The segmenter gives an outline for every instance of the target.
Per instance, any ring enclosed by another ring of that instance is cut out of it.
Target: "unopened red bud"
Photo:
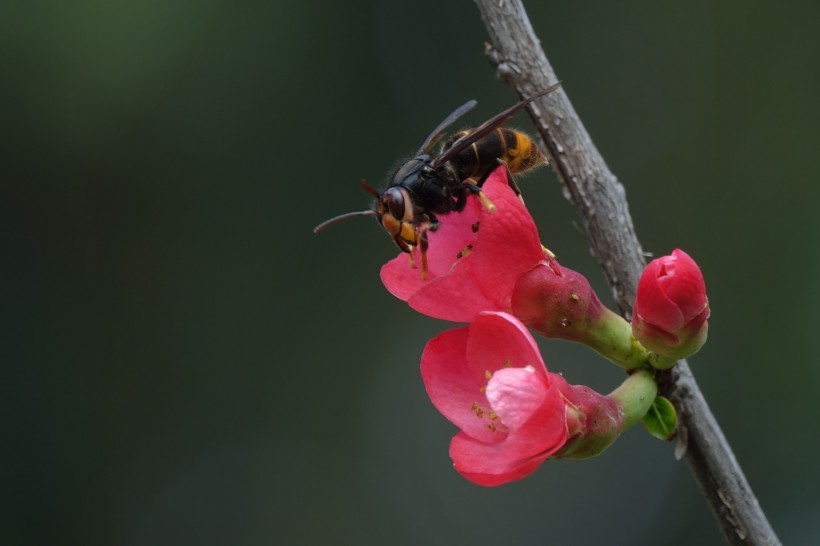
[[[632,327],[635,338],[651,351],[671,359],[681,359],[697,352],[706,341],[710,311],[702,274],[696,262],[683,251],[677,249],[670,255],[655,259],[646,267],[639,281],[633,313]]]

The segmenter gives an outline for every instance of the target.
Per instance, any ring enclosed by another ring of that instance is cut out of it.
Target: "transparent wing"
[[[451,147],[446,150],[431,162],[431,166],[435,169],[439,168],[446,163],[455,157],[465,149],[507,122],[522,108],[531,102],[557,89],[561,84],[559,82],[503,111],[485,122],[471,132],[463,136],[454,142]]]
[[[423,143],[416,155],[427,154],[433,149],[441,137],[444,130],[455,122],[459,118],[474,107],[475,107],[478,101],[471,100],[459,107],[444,119],[431,133]]]

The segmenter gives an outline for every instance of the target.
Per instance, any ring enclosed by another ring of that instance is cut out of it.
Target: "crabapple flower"
[[[429,396],[439,411],[461,430],[451,441],[450,453],[455,469],[468,480],[483,486],[494,486],[525,478],[551,456],[585,458],[600,453],[624,430],[643,415],[654,397],[656,387],[650,375],[644,371],[637,372],[626,381],[634,383],[633,377],[640,377],[644,383],[640,389],[631,388],[626,395],[605,397],[584,386],[571,386],[559,375],[548,372],[532,336],[522,323],[507,313],[481,313],[471,325],[444,332],[428,343],[422,357],[421,372]],[[641,403],[633,403],[637,391]]]
[[[497,485],[520,479],[528,475],[565,444],[568,436],[566,424],[566,404],[554,376],[548,373],[533,339],[522,324],[509,315],[498,313],[481,314],[470,326],[444,332],[427,344],[422,357],[421,372],[429,397],[438,410],[462,431],[451,442],[450,455],[458,472],[474,483],[487,486]]]
[[[708,319],[710,312],[703,276],[696,262],[682,250],[677,249],[670,255],[655,259],[645,269],[639,281],[633,313],[632,328],[635,338],[650,350],[668,359],[678,360],[693,354],[699,350],[706,341],[708,330]]]
[[[382,267],[381,278],[387,289],[417,311],[436,318],[468,323],[481,312],[488,311],[511,313],[542,335],[585,343],[609,359],[626,368],[636,368],[646,364],[648,355],[644,348],[633,342],[629,324],[602,304],[584,276],[560,265],[551,253],[542,246],[534,221],[520,198],[509,185],[506,168],[502,166],[491,173],[481,188],[495,209],[485,208],[477,196],[470,196],[463,212],[441,215],[438,229],[428,232],[427,281],[410,264],[420,263],[419,251],[415,249],[412,263],[403,252]]]

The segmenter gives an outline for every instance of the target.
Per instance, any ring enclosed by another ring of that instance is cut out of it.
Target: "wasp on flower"
[[[404,163],[389,177],[390,181],[386,189],[380,193],[362,180],[361,185],[376,198],[372,209],[347,213],[331,218],[314,228],[315,234],[335,223],[356,216],[374,216],[401,250],[412,255],[413,249],[420,248],[422,279],[427,277],[428,231],[435,231],[440,225],[438,216],[463,211],[470,195],[477,194],[488,209],[493,210],[493,205],[481,191],[488,174],[500,164],[505,164],[511,173],[523,172],[548,162],[528,135],[514,129],[502,128],[518,111],[531,102],[557,89],[561,83],[556,83],[537,94],[521,101],[486,121],[478,127],[457,132],[447,139],[435,155],[434,151],[446,129],[477,104],[473,99],[462,105],[445,118],[430,134],[413,157]],[[513,179],[509,178],[508,183],[518,192]]]

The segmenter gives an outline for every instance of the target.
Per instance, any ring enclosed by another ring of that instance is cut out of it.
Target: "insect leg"
[[[431,222],[416,226],[416,235],[419,242],[419,247],[421,258],[421,269],[422,281],[427,281],[427,258],[426,254],[429,247],[429,243],[427,235],[427,231],[435,231],[439,226],[439,222],[431,214]]]
[[[471,192],[477,195],[486,209],[490,212],[494,212],[496,208],[490,200],[489,200],[481,189],[480,185],[473,182],[469,179],[462,182],[462,191],[460,196],[456,203],[456,211],[462,211],[466,205],[466,192]]]
[[[427,281],[427,258],[426,254],[429,246],[428,239],[426,234],[426,230],[422,230],[420,234],[420,243],[421,265],[421,269],[422,281]]]

